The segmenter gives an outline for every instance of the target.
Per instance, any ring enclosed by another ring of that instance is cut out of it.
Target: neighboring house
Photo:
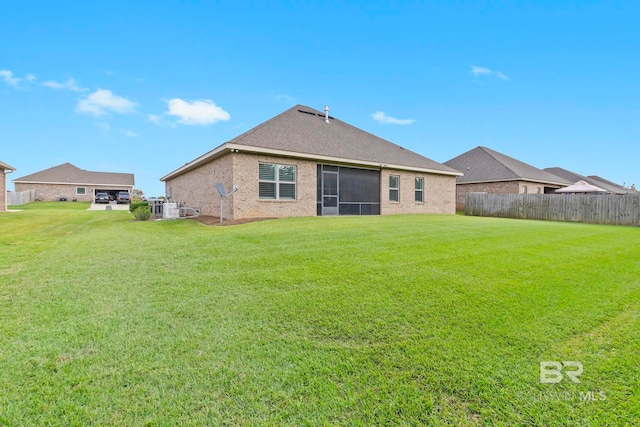
[[[462,173],[357,128],[328,115],[306,106],[297,105],[212,150],[161,178],[165,182],[166,194],[173,201],[200,208],[202,215],[219,216],[221,198],[216,190],[216,183],[221,183],[228,191],[236,184],[240,189],[223,202],[223,217],[231,220],[299,216],[354,215],[377,215],[411,213],[455,214],[455,178]]]
[[[584,181],[591,185],[601,188],[610,194],[617,194],[621,195],[630,193],[631,191],[609,181],[604,180],[601,178],[592,176],[586,177],[559,167],[552,167],[550,168],[545,168],[544,170],[573,183],[580,181]]]
[[[61,199],[83,201],[93,201],[96,192],[106,192],[115,197],[119,191],[132,191],[134,184],[134,175],[129,173],[93,172],[80,169],[69,162],[61,165],[53,167],[13,180],[16,192],[34,190],[36,199],[44,201],[57,201]]]
[[[456,207],[459,211],[464,209],[465,197],[467,193],[484,192],[498,194],[554,193],[555,189],[564,187],[573,183],[562,178],[513,158],[485,147],[479,146],[443,163],[448,166],[463,172],[464,176],[458,177],[456,187]]]
[[[6,179],[6,175],[15,171],[16,169],[3,162],[0,161],[0,171],[2,172],[2,176],[0,178],[0,211],[7,211],[7,192]]]
[[[590,175],[587,178],[597,184],[594,184],[603,187],[610,186],[619,191],[620,193],[615,194],[638,194],[638,192],[633,185],[629,188],[622,186],[600,177],[596,175]]]

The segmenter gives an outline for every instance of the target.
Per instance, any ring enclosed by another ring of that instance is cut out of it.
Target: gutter
[[[256,154],[264,154],[282,157],[286,157],[343,164],[358,166],[368,166],[377,169],[382,169],[384,168],[453,176],[463,176],[463,173],[455,171],[449,171],[426,168],[388,164],[378,162],[343,158],[304,153],[258,147],[254,147],[230,143],[225,143],[168,174],[159,179],[163,182],[187,172],[207,162],[232,152],[238,153],[242,152]]]

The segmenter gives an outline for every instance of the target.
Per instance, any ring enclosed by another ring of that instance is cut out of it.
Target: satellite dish
[[[220,204],[220,222],[222,225],[223,219],[223,199],[224,199],[230,196],[234,193],[239,189],[237,185],[233,185],[233,187],[231,193],[227,193],[222,183],[216,183],[215,186],[221,197]]]
[[[224,187],[221,183],[216,183],[216,186],[217,190],[222,198],[226,198],[228,196]]]

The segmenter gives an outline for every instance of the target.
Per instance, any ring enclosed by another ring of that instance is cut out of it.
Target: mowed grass
[[[280,219],[227,227],[208,227],[194,221],[135,222],[127,211],[88,211],[83,203],[34,203],[20,212],[0,214],[0,425],[294,425],[541,425],[635,425],[640,415],[640,228],[451,216],[396,216]],[[579,383],[540,384],[540,361],[578,361],[585,367]]]

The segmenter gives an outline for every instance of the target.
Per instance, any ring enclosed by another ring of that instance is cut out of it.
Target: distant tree
[[[131,197],[137,199],[142,200],[144,197],[144,192],[140,189],[133,188],[131,192]]]

